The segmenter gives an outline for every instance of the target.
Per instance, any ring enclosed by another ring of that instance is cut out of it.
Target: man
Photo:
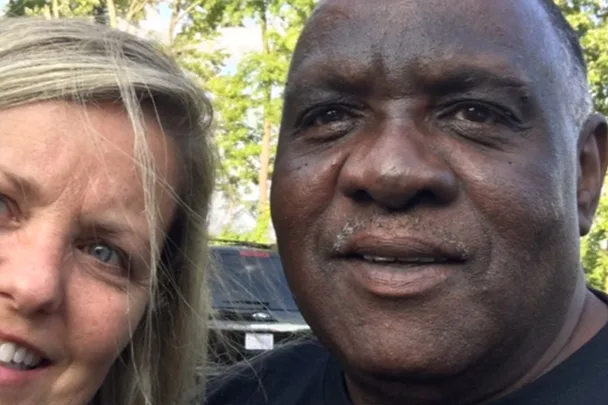
[[[321,343],[308,343],[279,350],[221,388],[213,387],[209,404],[336,405],[591,405],[608,403],[608,297],[587,289],[579,261],[579,237],[588,233],[600,195],[607,164],[606,119],[592,112],[581,49],[574,33],[553,3],[547,0],[330,0],[321,2],[308,23],[295,52],[286,89],[285,104],[272,189],[272,213],[285,272],[300,309]]]

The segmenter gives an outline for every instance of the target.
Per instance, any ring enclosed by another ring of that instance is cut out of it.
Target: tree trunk
[[[108,18],[110,26],[111,27],[116,28],[118,24],[117,17],[116,6],[114,0],[107,0],[107,4]]]
[[[47,4],[45,4],[43,8],[43,13],[44,17],[48,20],[50,20],[52,19],[52,15],[50,6]]]
[[[181,0],[175,0],[173,6],[172,12],[169,25],[168,37],[168,41],[169,45],[172,45],[175,39],[175,33],[177,28],[177,24],[180,18],[181,8]]]
[[[54,19],[58,19],[60,16],[58,0],[52,0],[52,15]]]
[[[269,116],[269,110],[272,99],[272,92],[271,85],[269,82],[264,90],[264,121],[263,130],[262,149],[260,155],[260,167],[258,179],[259,188],[258,215],[261,215],[266,209],[268,202],[268,175],[269,171],[272,128]],[[262,48],[263,54],[267,56],[270,52],[269,47],[269,41],[267,32],[268,28],[268,24],[266,12],[266,5],[261,12],[261,24]]]

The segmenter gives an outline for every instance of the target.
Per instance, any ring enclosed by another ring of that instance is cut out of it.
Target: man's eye
[[[98,261],[106,265],[113,266],[124,266],[125,262],[123,253],[117,249],[107,244],[99,242],[93,242],[83,247],[84,252],[88,254]]]
[[[496,122],[497,120],[496,114],[488,108],[479,106],[467,106],[463,107],[456,111],[455,118],[462,121],[467,121],[484,124]]]
[[[304,122],[304,126],[308,127],[329,125],[334,123],[343,121],[349,117],[349,113],[341,108],[334,108],[327,108],[316,111],[310,114],[305,118]]]
[[[327,110],[318,116],[315,121],[319,125],[324,125],[332,123],[338,121],[342,120],[345,116],[345,112],[335,109]]]
[[[460,121],[465,121],[477,124],[491,124],[503,122],[506,120],[513,119],[513,115],[505,111],[506,112],[500,112],[496,109],[488,106],[471,104],[463,105],[454,110],[454,118]]]

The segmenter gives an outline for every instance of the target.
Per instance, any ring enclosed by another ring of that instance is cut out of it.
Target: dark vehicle
[[[278,254],[268,246],[235,242],[234,245],[211,246],[216,266],[211,278],[210,286],[213,310],[210,328],[210,360],[217,364],[231,364],[272,349],[277,345],[309,333],[310,329],[299,312],[285,279]]]

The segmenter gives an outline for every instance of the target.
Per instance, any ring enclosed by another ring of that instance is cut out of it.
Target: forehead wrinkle
[[[306,23],[297,42],[291,61],[290,71],[288,75],[288,83],[289,78],[301,63],[311,55],[318,53],[318,48],[325,43],[328,34],[335,30],[338,25],[345,23],[350,24],[351,17],[347,12],[335,7],[331,7],[328,11],[326,7],[319,6],[313,12]]]
[[[80,226],[93,233],[96,228],[103,232],[114,234],[119,237],[135,236],[141,244],[149,244],[150,237],[145,208],[145,201],[142,195],[143,185],[138,171],[136,159],[132,155],[132,142],[128,142],[122,147],[102,133],[99,124],[99,117],[95,115],[91,116],[89,110],[103,112],[103,108],[92,105],[85,107],[81,113],[83,120],[83,129],[86,139],[84,143],[93,157],[83,168],[82,175],[87,177],[83,191],[82,202],[80,209]],[[113,169],[120,171],[120,175],[112,174]],[[107,122],[102,131],[108,131]],[[126,129],[118,127],[115,131],[123,131]],[[112,165],[107,161],[112,160]]]
[[[112,175],[104,155],[109,152],[95,148],[99,163],[97,165],[91,164],[86,169],[89,174],[88,186],[82,208],[83,213],[91,212],[91,215],[84,215],[91,218],[90,222],[94,223],[94,219],[109,216],[116,219],[112,220],[117,223],[126,223],[126,227],[140,228],[134,224],[142,221],[147,225],[145,213],[145,201],[141,193],[143,186],[140,180],[135,167],[129,168],[131,175],[118,176]],[[132,162],[135,166],[135,161],[124,156],[125,161]],[[118,153],[116,150],[109,153]],[[143,228],[147,231],[147,226]]]
[[[300,56],[294,59],[295,68],[301,59],[319,53],[330,55],[346,45],[356,48],[358,55],[368,57],[371,61],[381,56],[384,61],[399,57],[408,51],[408,46],[415,41],[420,42],[426,38],[427,54],[438,53],[437,44],[440,44],[440,53],[448,52],[453,55],[460,51],[464,42],[477,40],[474,46],[490,42],[477,39],[490,37],[495,38],[490,45],[502,44],[503,48],[517,51],[514,47],[536,52],[537,47],[528,46],[531,38],[540,37],[534,34],[539,25],[544,27],[541,37],[545,38],[549,27],[553,31],[542,6],[535,3],[532,13],[529,7],[510,7],[502,2],[488,1],[466,1],[466,7],[452,7],[449,12],[436,12],[445,1],[427,0],[423,2],[409,1],[392,1],[393,7],[379,7],[374,1],[374,7],[366,6],[367,2],[353,0],[347,3],[340,1],[326,2],[332,6],[319,7],[316,14],[310,19],[301,37]],[[468,24],[454,25],[454,20],[459,18],[469,20]],[[367,49],[362,49],[362,39],[368,39]],[[505,15],[510,18],[512,24],[508,25],[504,23]],[[537,24],[540,17],[546,24]],[[474,19],[470,14],[475,14],[480,18]],[[435,7],[428,7],[431,2]],[[507,37],[507,41],[500,40]]]
[[[119,214],[114,210],[97,212],[93,214],[86,214],[79,217],[78,226],[80,231],[85,231],[109,237],[119,238],[123,240],[129,240],[136,243],[138,248],[145,249],[149,248],[150,239],[149,230],[145,216],[138,215],[132,216]],[[142,220],[136,219],[138,216]]]
[[[525,6],[515,6],[494,1],[466,1],[466,5],[441,13],[436,12],[445,1],[415,2],[394,1],[390,3],[401,7],[365,7],[366,2],[354,0],[348,2],[335,0],[321,3],[305,29],[287,82],[286,97],[291,94],[290,89],[301,80],[304,72],[313,68],[315,58],[320,62],[321,76],[331,68],[345,71],[345,76],[361,75],[364,79],[399,83],[419,71],[424,78],[432,70],[440,72],[446,62],[467,53],[484,53],[502,57],[512,67],[522,71],[517,76],[525,76],[534,86],[541,97],[548,99],[556,98],[556,85],[563,87],[562,67],[552,62],[561,54],[561,43],[541,4],[536,3]],[[473,24],[455,25],[453,20],[459,18],[476,22]],[[454,34],[453,30],[441,29],[446,23],[451,29],[454,25],[461,33]],[[396,87],[393,83],[383,83],[388,90]],[[407,53],[409,44],[414,44],[415,52]],[[312,80],[305,76],[304,80],[315,86]],[[479,15],[476,20],[471,17],[471,13]],[[512,24],[502,22],[506,17]],[[382,5],[388,5],[389,1],[383,1]],[[534,47],[531,40],[539,43]],[[340,19],[332,19],[337,14]],[[380,19],[385,24],[377,24]]]

